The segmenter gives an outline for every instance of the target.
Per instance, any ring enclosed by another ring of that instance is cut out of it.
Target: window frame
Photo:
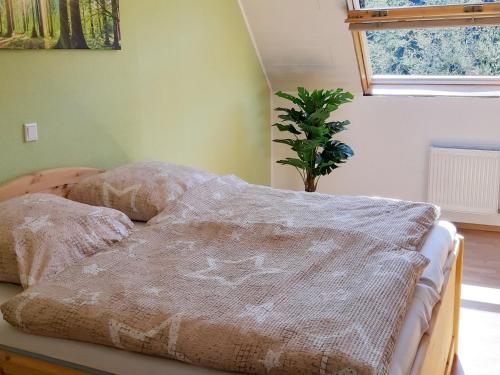
[[[380,95],[433,96],[463,96],[500,97],[500,76],[430,76],[374,75],[371,68],[369,51],[365,32],[371,30],[410,29],[416,26],[420,28],[441,28],[455,26],[500,26],[500,3],[467,4],[459,5],[439,5],[384,8],[360,8],[358,0],[346,0],[348,9],[347,17],[345,21],[351,30],[363,92],[365,96]]]

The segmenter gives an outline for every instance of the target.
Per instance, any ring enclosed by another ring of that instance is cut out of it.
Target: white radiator
[[[430,154],[430,167],[428,191],[428,200],[445,210],[459,212],[486,214],[495,214],[499,212],[500,181],[500,151],[446,148],[432,147]]]

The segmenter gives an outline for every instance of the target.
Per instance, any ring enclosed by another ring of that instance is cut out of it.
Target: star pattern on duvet
[[[147,287],[143,289],[143,290],[146,295],[153,296],[159,296],[162,289],[155,287]]]
[[[304,204],[305,202],[305,198],[303,194],[304,193],[291,193],[290,196],[285,199],[286,204],[287,203],[296,204]]]
[[[265,321],[268,316],[273,312],[274,302],[269,302],[259,305],[245,305],[245,311],[239,317],[250,317],[254,319],[259,324]]]
[[[215,200],[219,200],[219,201],[223,199],[224,198],[224,194],[221,192],[217,191],[213,193],[213,199]]]
[[[276,268],[268,267],[267,269],[264,265],[264,256],[260,255],[249,258],[240,260],[220,260],[210,257],[207,258],[208,268],[186,274],[185,276],[190,278],[215,281],[222,285],[232,287],[236,287],[251,279],[261,275],[282,273],[283,270]]]
[[[41,229],[48,226],[52,226],[53,224],[49,221],[50,215],[44,215],[46,216],[41,216],[36,218],[30,217],[26,217],[24,218],[24,222],[20,227],[20,229],[27,229],[33,232],[34,233],[36,233]]]
[[[234,215],[233,211],[229,209],[220,209],[218,212],[219,215],[223,217],[230,217]]]
[[[109,322],[109,335],[114,346],[125,350],[125,345],[122,343],[121,336],[125,336],[143,343],[155,338],[157,335],[162,334],[162,339],[166,344],[166,350],[167,354],[181,361],[189,363],[191,362],[183,353],[177,350],[177,343],[182,321],[180,314],[176,314],[154,327],[145,330],[133,327],[125,323],[112,319]]]
[[[234,232],[230,235],[231,240],[237,241],[241,241],[242,233]]]
[[[260,361],[264,366],[268,372],[275,368],[279,368],[281,365],[281,356],[283,353],[283,351],[275,351],[271,349],[269,349],[266,354],[263,360]]]
[[[101,268],[96,264],[91,264],[93,265],[88,265],[83,267],[83,273],[95,276],[99,274],[101,272],[105,271],[105,270]]]
[[[175,246],[176,248],[186,250],[193,250],[196,244],[196,241],[188,240],[178,240],[177,242],[176,240]]]
[[[81,290],[75,295],[71,297],[63,298],[62,302],[71,306],[76,306],[95,305],[99,303],[99,299],[103,292],[94,292],[85,290]]]
[[[90,213],[89,212],[89,216],[91,216],[98,217],[103,215],[104,213],[104,209],[101,207],[99,207],[95,209]]]
[[[308,252],[312,252],[316,253],[327,254],[331,252],[335,246],[337,241],[333,240],[328,240],[326,241],[314,241],[311,246],[308,250]]]
[[[182,187],[178,185],[174,185],[169,187],[169,190],[167,194],[167,201],[172,201],[176,199],[181,195],[182,195],[184,191],[183,187]]]
[[[363,346],[365,351],[371,355],[379,356],[380,354],[365,332],[363,327],[357,322],[350,322],[345,328],[329,333],[318,331],[318,327],[314,326],[308,327],[302,327],[304,336],[311,342],[314,347],[321,348],[330,342],[340,339],[353,341],[356,341]]]

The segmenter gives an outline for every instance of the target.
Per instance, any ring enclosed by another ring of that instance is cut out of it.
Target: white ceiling
[[[291,91],[300,86],[305,86],[309,88],[331,88],[342,87],[351,91],[359,92],[361,88],[351,35],[345,22],[347,8],[344,0],[241,0],[242,6],[261,57],[273,90],[286,90]]]

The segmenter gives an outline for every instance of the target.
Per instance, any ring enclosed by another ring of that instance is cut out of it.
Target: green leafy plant
[[[302,87],[298,87],[298,97],[280,91],[275,94],[279,97],[290,101],[296,106],[292,108],[275,108],[280,113],[279,117],[282,121],[273,125],[281,131],[291,133],[295,138],[281,139],[275,139],[274,142],[290,146],[297,154],[298,158],[287,158],[276,162],[280,164],[296,167],[304,183],[306,192],[315,192],[320,177],[330,174],[354,154],[353,150],[347,145],[337,140],[332,139],[334,135],[346,129],[351,121],[329,121],[333,112],[337,110],[342,104],[349,103],[354,98],[352,94],[341,89],[333,90],[315,90],[311,93]]]

